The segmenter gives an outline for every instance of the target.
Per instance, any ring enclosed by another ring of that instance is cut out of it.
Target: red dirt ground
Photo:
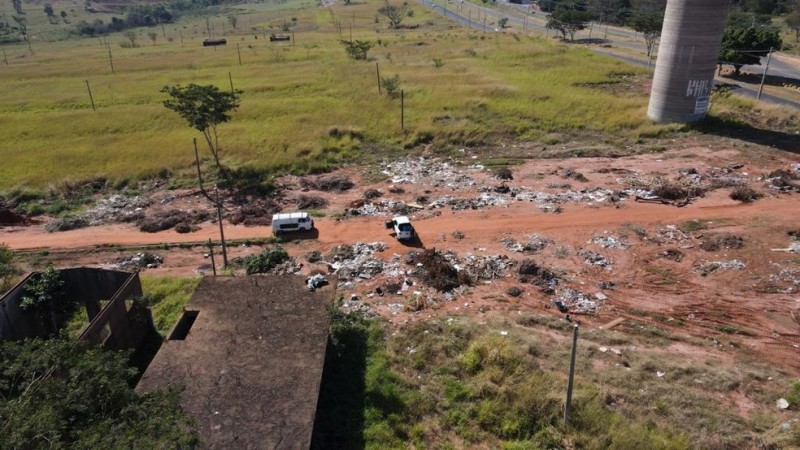
[[[636,202],[629,198],[617,204],[564,203],[562,214],[541,212],[534,203],[522,202],[476,210],[452,211],[448,208],[412,214],[422,244],[427,248],[450,249],[460,254],[505,254],[514,259],[533,258],[538,264],[568,272],[564,285],[592,294],[599,292],[597,281],[614,281],[618,287],[604,292],[609,298],[596,316],[580,316],[585,326],[597,327],[619,317],[627,319],[620,329],[649,323],[672,334],[718,343],[713,347],[705,346],[703,355],[731,359],[730,345],[754,358],[778,364],[789,374],[800,375],[800,286],[775,285],[777,276],[786,268],[800,278],[800,254],[770,251],[789,245],[788,231],[800,229],[797,220],[800,209],[797,194],[782,194],[766,189],[757,176],[798,163],[798,156],[773,150],[691,146],[662,153],[631,157],[534,160],[513,168],[514,180],[508,184],[557,193],[545,186],[549,183],[570,183],[574,189],[601,187],[619,189],[619,169],[637,170],[640,174],[673,177],[677,169],[692,167],[700,171],[737,163],[745,164],[736,172],[748,175],[752,186],[766,197],[747,205],[729,199],[730,188],[718,189],[684,207]],[[132,225],[120,224],[49,234],[40,226],[0,228],[0,240],[17,250],[50,249],[49,259],[61,264],[104,264],[127,252],[96,247],[103,244],[132,245],[204,241],[219,238],[217,225],[205,222],[196,233],[180,234],[170,231],[151,234],[139,232]],[[530,312],[560,316],[548,303],[549,298],[533,286],[517,283],[513,267],[508,277],[472,287],[468,295],[416,312],[390,310],[389,303],[402,303],[404,299],[368,295],[380,282],[371,279],[356,285],[354,291],[371,309],[397,323],[442,314],[472,314],[476,316],[507,316]],[[357,187],[343,194],[310,192],[329,199],[328,217],[316,220],[320,238],[287,243],[284,247],[301,261],[303,253],[316,249],[324,252],[342,243],[384,241],[389,248],[377,256],[384,259],[414,250],[393,239],[384,227],[385,216],[332,219],[330,213],[341,211],[368,188],[379,188],[387,197],[388,182],[361,185],[361,167],[343,170],[357,182]],[[698,242],[708,233],[729,232],[745,238],[744,248],[707,253],[696,246],[680,249],[686,257],[679,263],[658,256],[673,245],[659,245],[639,238],[627,224],[644,228],[651,236],[657,228],[696,219],[710,220],[709,229],[692,233]],[[203,247],[165,251],[165,264],[147,274],[189,275],[208,270]],[[407,191],[391,198],[411,202],[427,190],[431,199],[441,194],[466,196],[482,184],[499,185],[487,172],[471,173],[478,185],[458,192],[421,185],[402,185]],[[509,236],[522,241],[527,233],[536,233],[556,241],[542,253],[531,256],[508,252],[499,239]],[[736,258],[747,263],[744,270],[719,270],[704,277],[692,271],[700,260],[717,261]],[[225,226],[227,239],[260,238],[272,235],[269,227]],[[587,241],[605,232],[626,237],[633,245],[627,249],[604,249]],[[593,249],[613,260],[613,271],[586,264],[575,254],[579,248]],[[560,177],[565,167],[584,173],[590,181],[584,183]],[[261,251],[256,247],[232,247],[230,256],[240,256]],[[508,286],[522,286],[525,294],[515,299],[504,294]],[[551,250],[556,246],[569,248],[569,256],[556,257]],[[693,347],[674,350],[692,359]],[[290,188],[297,185],[297,178],[287,177],[283,182]],[[458,241],[450,236],[456,229],[466,236]],[[316,267],[307,264],[305,273]]]

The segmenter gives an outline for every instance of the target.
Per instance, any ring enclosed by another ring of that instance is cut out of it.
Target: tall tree
[[[57,448],[191,448],[198,443],[192,420],[181,411],[177,391],[155,391],[139,397],[130,385],[137,371],[127,366],[128,354],[91,347],[84,343],[59,339],[0,342],[0,448],[12,449]]]
[[[230,121],[229,113],[239,106],[241,90],[223,91],[212,85],[199,85],[192,83],[184,87],[180,86],[166,86],[160,91],[168,94],[171,98],[163,102],[165,107],[176,112],[187,121],[192,128],[202,132],[220,174],[225,175],[227,174],[220,160],[220,151],[217,128],[220,124]]]
[[[552,14],[548,15],[548,20],[545,26],[549,29],[554,29],[562,34],[562,38],[566,39],[568,33],[570,41],[574,41],[574,34],[578,31],[585,29],[589,21],[591,21],[593,16],[589,11],[578,9],[574,7],[560,6],[555,8]]]
[[[386,17],[389,21],[390,28],[398,28],[403,20],[408,17],[411,10],[407,2],[404,2],[400,5],[395,5],[391,4],[387,1],[384,6],[378,9],[378,13]]]
[[[767,55],[770,48],[779,49],[782,43],[778,29],[768,26],[745,27],[739,26],[727,26],[724,32],[719,59],[719,64],[733,65],[735,76],[739,76],[741,67],[745,65],[760,65],[760,58]]]
[[[660,35],[662,29],[664,17],[663,13],[659,12],[641,12],[631,17],[630,22],[631,27],[638,32],[642,33],[644,39],[646,43],[647,52],[647,56],[650,57],[656,41]]]

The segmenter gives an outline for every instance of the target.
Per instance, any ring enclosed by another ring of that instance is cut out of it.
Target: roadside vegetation
[[[578,350],[577,381],[571,422],[565,427],[562,418],[572,325],[562,320],[523,316],[514,323],[506,321],[481,325],[467,317],[439,318],[398,327],[357,315],[336,315],[334,320],[314,435],[314,449],[333,444],[342,448],[435,448],[482,447],[512,449],[542,448],[633,449],[738,448],[759,445],[800,445],[800,425],[781,426],[777,417],[766,414],[744,419],[731,410],[720,408],[723,396],[739,391],[759,404],[768,405],[790,388],[791,383],[774,370],[747,361],[728,367],[712,360],[692,365],[662,348],[679,339],[662,332],[659,345],[644,344],[652,333],[635,324],[622,333],[583,330]],[[622,350],[621,356],[607,350],[607,346]],[[544,326],[550,333],[536,331]]]
[[[156,329],[161,336],[166,336],[182,313],[185,306],[199,284],[200,278],[175,277],[163,276],[149,276],[144,275],[140,277],[144,294],[144,300],[150,309]]]

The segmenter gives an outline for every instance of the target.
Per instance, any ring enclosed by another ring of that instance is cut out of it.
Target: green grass
[[[604,132],[632,138],[654,126],[645,119],[646,95],[618,96],[592,85],[619,81],[615,73],[643,71],[587,51],[527,37],[519,39],[500,33],[488,35],[451,27],[450,22],[418,6],[408,22],[418,28],[392,31],[372,20],[381,2],[374,1],[330,8],[346,25],[355,14],[353,37],[381,43],[371,50],[372,62],[350,61],[339,43],[328,11],[296,2],[293,9],[269,10],[258,5],[242,5],[238,29],[227,36],[227,47],[202,48],[204,22],[190,17],[165,27],[170,42],[159,36],[155,46],[145,39],[139,48],[121,48],[122,35],[108,36],[116,74],[111,73],[107,51],[98,39],[85,38],[37,44],[36,54],[28,55],[26,46],[7,47],[10,65],[0,73],[2,126],[5,134],[0,150],[7,157],[0,169],[0,191],[16,186],[46,187],[56,179],[79,180],[101,175],[120,180],[155,175],[163,168],[190,168],[193,159],[191,139],[199,135],[163,106],[160,88],[167,84],[212,83],[227,89],[229,72],[236,88],[244,91],[241,107],[219,130],[222,153],[230,165],[250,165],[276,172],[302,172],[326,170],[347,161],[359,160],[365,153],[382,155],[423,137],[439,146],[479,144],[510,136],[522,139],[540,139],[552,132],[571,134]],[[374,62],[379,63],[382,76],[399,75],[405,95],[407,137],[399,130],[399,102],[377,94]],[[296,46],[268,44],[262,34],[295,17]],[[331,139],[328,132],[335,127],[361,131],[362,139]],[[89,81],[98,110],[92,112],[84,81]],[[445,66],[434,68],[430,58],[442,58]],[[212,18],[219,29],[224,16]],[[242,65],[238,64],[237,44],[241,52]]]
[[[142,288],[150,307],[156,329],[162,336],[166,335],[171,329],[182,313],[185,305],[188,301],[199,283],[200,278],[157,277],[147,276],[141,276]]]

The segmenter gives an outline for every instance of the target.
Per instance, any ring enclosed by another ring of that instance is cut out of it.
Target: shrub
[[[285,249],[279,246],[276,246],[263,251],[259,254],[247,256],[244,260],[244,266],[247,274],[249,275],[268,272],[280,264],[288,260],[289,256]]]
[[[89,225],[87,221],[81,218],[77,217],[64,217],[53,221],[45,225],[45,230],[51,233],[53,232],[66,231],[83,228]]]
[[[494,170],[494,177],[500,180],[513,180],[513,174],[511,170],[507,167],[500,167]]]
[[[745,203],[749,203],[754,201],[762,197],[762,195],[751,188],[747,186],[741,186],[736,188],[731,192],[730,197],[731,199]]]
[[[383,77],[380,79],[380,83],[383,88],[386,92],[390,98],[398,98],[400,91],[400,78],[398,74],[396,74],[390,77]]]
[[[321,209],[327,207],[328,203],[327,200],[321,197],[317,196],[306,195],[302,194],[297,197],[297,205],[298,209]]]
[[[425,251],[417,258],[416,262],[420,263],[424,272],[422,277],[424,282],[435,289],[444,292],[450,291],[462,285],[470,285],[472,281],[469,275],[464,272],[460,272],[452,266],[442,254],[434,249],[430,249]]]
[[[313,189],[325,192],[329,192],[333,191],[338,192],[344,192],[354,187],[355,185],[346,175],[331,175],[329,176],[325,176],[314,178],[303,178],[300,185],[304,188]]]
[[[705,251],[710,252],[717,251],[721,249],[738,249],[744,247],[744,239],[739,236],[731,234],[719,234],[721,235],[716,235],[702,242],[700,248]]]
[[[790,387],[789,391],[786,396],[786,400],[790,403],[790,405],[793,409],[800,410],[800,380],[796,380]]]
[[[382,195],[382,193],[376,189],[369,189],[364,192],[363,197],[365,200],[369,200],[377,198],[380,198]]]

